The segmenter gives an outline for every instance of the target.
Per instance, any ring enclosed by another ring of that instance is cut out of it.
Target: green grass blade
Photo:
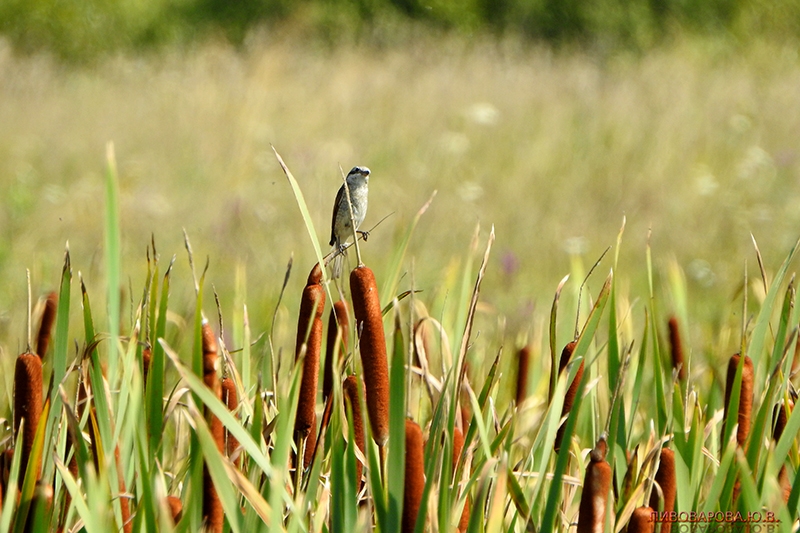
[[[162,456],[161,442],[163,427],[163,405],[164,387],[165,359],[164,346],[157,341],[152,345],[151,356],[151,363],[149,371],[146,394],[146,406],[148,414],[147,418],[150,447],[154,460],[160,460]],[[171,273],[175,258],[173,257],[166,271],[161,288],[161,294],[158,306],[158,315],[155,327],[154,339],[161,339],[165,337],[168,304],[170,289]]]
[[[769,327],[774,305],[782,285],[783,280],[800,243],[799,239],[791,249],[775,276],[764,300],[753,328],[747,353],[753,361],[753,365],[756,372],[755,383],[762,383],[765,370],[760,363],[767,331]]]
[[[402,516],[405,470],[405,419],[406,409],[405,392],[406,388],[403,340],[399,320],[399,315],[396,315],[394,337],[394,347],[391,358],[390,377],[389,434],[387,461],[386,469],[387,473],[386,486],[388,490],[388,509],[386,531],[399,531],[399,526],[402,520]]]

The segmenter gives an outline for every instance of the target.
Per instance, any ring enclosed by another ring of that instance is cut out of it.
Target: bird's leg
[[[367,241],[369,236],[369,232],[367,231],[365,231],[357,230],[357,234],[358,233],[363,237],[364,241]]]

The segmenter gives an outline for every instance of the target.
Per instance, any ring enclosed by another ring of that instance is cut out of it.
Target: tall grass
[[[506,318],[491,304],[502,266],[492,258],[503,234],[494,230],[463,239],[452,267],[436,254],[416,255],[410,236],[381,262],[383,246],[372,238],[361,249],[366,262],[376,267],[353,266],[348,294],[356,318],[346,357],[333,365],[330,420],[316,432],[323,402],[315,387],[321,368],[305,364],[315,321],[320,344],[322,305],[299,305],[302,290],[290,276],[281,302],[283,272],[271,282],[274,319],[251,323],[242,293],[218,291],[220,332],[214,332],[205,316],[209,280],[216,286],[230,271],[218,272],[213,265],[225,259],[210,254],[210,266],[195,282],[182,256],[162,272],[152,236],[137,269],[120,254],[107,252],[101,266],[80,275],[80,299],[72,298],[72,262],[80,245],[74,241],[57,272],[59,293],[52,350],[45,356],[41,383],[21,376],[11,387],[22,398],[26,386],[41,394],[41,413],[27,444],[2,455],[11,463],[3,488],[0,531],[23,531],[28,523],[92,532],[131,531],[337,531],[464,530],[468,532],[622,530],[644,505],[666,507],[671,474],[676,512],[774,512],[779,531],[796,531],[800,505],[799,410],[789,410],[777,434],[775,404],[788,405],[794,394],[793,356],[800,319],[790,274],[798,245],[783,251],[786,260],[756,247],[763,275],[733,281],[721,292],[737,294],[733,305],[721,304],[717,324],[702,323],[686,298],[707,294],[687,282],[684,271],[662,277],[659,247],[650,242],[623,243],[621,230],[608,277],[586,276],[581,254],[573,254],[570,281],[549,288],[557,293],[548,324],[538,315]],[[674,311],[704,336],[684,338],[687,375],[684,381],[673,370],[665,324]],[[115,209],[116,194],[124,185],[108,157],[106,233],[115,250],[125,249],[127,240],[115,235],[126,215],[124,202]],[[517,404],[516,356],[506,338],[519,335],[531,341],[528,400]],[[319,440],[307,462],[299,461],[303,439],[294,440],[299,417],[313,419],[306,429]],[[315,287],[317,303],[338,289],[317,266],[303,287]],[[315,238],[313,208],[304,215],[282,232]],[[222,378],[231,376],[240,395],[235,412],[220,394]],[[430,274],[417,277],[417,263],[436,270],[447,293],[431,289]],[[123,307],[119,290],[90,279],[123,280],[132,271]],[[416,346],[420,323],[430,330],[423,364]],[[39,505],[38,480],[52,486],[52,505]],[[323,264],[318,244],[302,254],[309,264]],[[196,294],[189,304],[172,296],[179,285]],[[728,363],[732,342],[747,356]],[[223,446],[237,440],[241,463]],[[429,214],[405,221],[407,234]],[[554,347],[570,346],[560,365]],[[8,429],[4,449],[20,439]],[[618,248],[637,248],[635,262]],[[630,281],[637,276],[648,280],[646,286]],[[259,372],[240,372],[246,364]]]

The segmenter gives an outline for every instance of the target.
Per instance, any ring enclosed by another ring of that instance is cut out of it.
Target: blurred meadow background
[[[387,216],[363,247],[364,260],[379,274],[420,208],[438,190],[411,239],[400,289],[422,289],[425,301],[444,301],[462,282],[465,263],[478,257],[471,244],[479,226],[481,243],[493,224],[498,235],[483,289],[480,321],[512,344],[516,336],[541,335],[557,283],[570,272],[573,301],[583,275],[607,247],[614,244],[624,217],[628,220],[620,253],[619,282],[637,296],[646,294],[646,247],[649,229],[656,277],[675,265],[684,273],[689,291],[690,340],[705,350],[717,327],[737,314],[746,261],[752,281],[759,279],[751,232],[773,270],[800,234],[800,62],[798,55],[800,4],[794,1],[533,2],[307,1],[224,2],[212,0],[91,1],[7,0],[0,7],[0,290],[1,339],[12,354],[24,347],[25,268],[31,269],[34,296],[57,287],[66,241],[88,286],[102,287],[105,144],[113,140],[119,169],[125,302],[138,298],[151,234],[163,261],[177,254],[173,301],[190,316],[194,298],[181,229],[188,231],[199,265],[210,259],[209,279],[221,295],[223,309],[247,299],[254,331],[264,331],[274,309],[290,256],[296,265],[288,288],[296,294],[313,259],[313,250],[290,188],[272,152],[273,144],[295,174],[308,202],[323,248],[327,249],[332,202],[341,181],[339,166],[367,165],[372,171],[368,229]],[[277,336],[291,345],[295,301],[291,299],[280,308]],[[607,260],[591,284],[595,293],[611,264]]]

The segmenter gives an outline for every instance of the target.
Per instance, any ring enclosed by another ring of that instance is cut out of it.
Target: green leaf
[[[390,372],[389,438],[386,470],[388,475],[385,481],[388,491],[388,500],[387,531],[395,530],[392,526],[399,528],[402,521],[402,514],[405,472],[405,415],[406,411],[405,394],[406,387],[404,354],[402,333],[399,321],[399,315],[395,314],[394,347],[392,354]]]

